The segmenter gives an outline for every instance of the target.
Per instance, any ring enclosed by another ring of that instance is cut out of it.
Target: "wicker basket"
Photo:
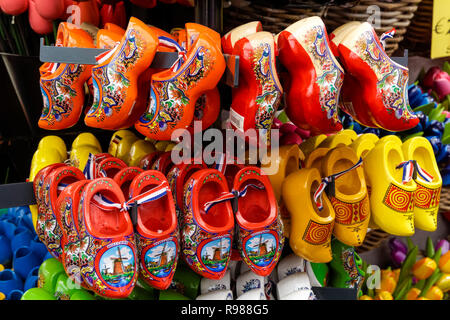
[[[402,44],[409,49],[412,53],[423,56],[429,56],[430,52],[431,44],[432,22],[433,0],[423,0],[419,5],[417,12],[416,12],[413,20],[407,30],[405,40]]]
[[[333,30],[337,27],[350,21],[359,21],[364,22],[371,18],[370,6],[377,5],[380,9],[380,20],[379,26],[373,26],[379,36],[393,27],[395,27],[397,32],[393,38],[386,41],[386,51],[389,56],[398,49],[399,44],[404,38],[407,28],[410,24],[417,10],[419,3],[423,0],[400,0],[394,3],[370,0],[360,0],[357,4],[351,7],[345,6],[329,6],[319,5],[313,2],[308,2],[301,7],[296,7],[288,6],[275,8],[251,3],[247,6],[242,8],[232,7],[224,10],[224,26],[226,26],[226,32],[239,25],[252,21],[257,20],[261,21],[264,30],[274,33],[279,33],[293,23],[304,18],[312,16],[318,16],[323,19],[329,32]]]

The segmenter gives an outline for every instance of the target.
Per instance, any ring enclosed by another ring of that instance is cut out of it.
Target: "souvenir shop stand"
[[[29,161],[39,140],[50,132],[38,128],[36,124],[41,108],[42,101],[35,72],[43,62],[91,65],[96,65],[98,56],[106,53],[108,49],[58,47],[46,42],[42,36],[38,44],[39,57],[22,57],[16,54],[2,53],[3,65],[1,70],[5,99],[11,105],[5,115],[2,111],[1,147],[2,153],[2,168],[9,168],[0,177],[6,183],[0,185],[0,208],[10,208],[34,205],[37,204],[32,182],[25,182],[29,168]],[[225,9],[221,0],[196,0],[194,8],[177,9],[170,21],[178,18],[185,22],[194,21],[218,32],[222,35],[236,25],[252,20],[252,13],[258,15],[265,12],[266,16],[260,16],[264,26],[280,23],[280,16],[288,21],[293,17],[284,17],[282,10],[258,7],[257,4],[250,13],[237,7]],[[390,263],[388,240],[393,236],[379,229],[374,229],[366,235],[364,243],[355,250],[367,264],[379,265],[383,268]],[[226,68],[219,85],[222,106],[229,106],[231,102],[231,89],[239,86],[239,55],[224,54]],[[312,290],[317,300],[357,300],[358,288],[345,288],[312,286]],[[419,243],[420,250],[426,250],[427,237],[434,241],[447,238],[450,230],[448,221],[438,214],[438,229],[432,233],[419,230],[411,239],[415,243]],[[112,132],[99,129],[87,128],[82,124],[78,124],[72,128],[55,132],[69,144],[77,135],[84,131],[92,132],[103,146],[109,144]],[[169,69],[178,59],[178,52],[156,52],[151,67],[158,69]],[[408,66],[408,48],[400,48],[392,59],[400,65]],[[442,188],[440,211],[450,210],[450,189]],[[333,10],[333,5],[325,1],[322,5],[309,8],[296,4],[301,10],[312,11],[305,15],[312,15],[318,10]],[[146,17],[143,11],[128,4],[127,9],[130,14],[145,21]],[[286,71],[277,57],[277,69],[282,72]],[[131,217],[137,217],[137,206],[130,209]],[[161,4],[160,13],[165,9],[167,13],[171,5]],[[161,17],[161,27],[172,28]],[[288,5],[284,10],[290,10]],[[181,27],[184,23],[178,23]]]

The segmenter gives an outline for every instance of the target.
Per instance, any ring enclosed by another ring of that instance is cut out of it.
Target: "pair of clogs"
[[[367,127],[380,128],[391,131],[403,131],[413,128],[419,123],[419,119],[412,111],[409,105],[407,88],[408,82],[408,69],[394,62],[386,53],[372,26],[368,23],[350,22],[338,28],[330,35],[331,41],[331,48],[335,56],[339,57],[346,71],[341,95],[340,108],[351,116],[357,121]]]
[[[367,183],[370,187],[370,199],[372,216],[374,225],[389,233],[399,236],[410,236],[414,234],[416,228],[431,232],[436,230],[442,180],[430,142],[425,137],[413,137],[403,143],[397,136],[389,135],[378,140],[373,148],[369,150],[364,159],[364,167]]]
[[[230,115],[229,122],[232,128],[243,134],[249,129],[262,130],[262,136],[267,136],[272,126],[272,121],[281,101],[283,90],[279,80],[276,68],[275,61],[277,54],[276,42],[274,36],[268,32],[262,31],[262,27],[260,21],[254,21],[235,28],[222,37],[222,44],[223,52],[227,54],[239,56],[239,87],[233,88],[232,95],[232,103],[230,109]]]
[[[273,191],[268,179],[258,167],[247,166],[236,172],[232,185],[228,185],[227,179],[221,171],[215,169],[183,167],[172,169],[186,172],[194,171],[186,181],[181,195],[177,190],[177,198],[182,200],[177,204],[182,213],[181,218],[181,240],[183,257],[187,264],[197,273],[207,278],[214,279],[221,279],[225,274],[231,256],[233,239],[233,232],[237,238],[240,255],[253,272],[264,276],[270,274],[277,263],[284,245],[283,229]],[[183,181],[182,175],[178,174],[177,189],[179,189],[178,183]]]

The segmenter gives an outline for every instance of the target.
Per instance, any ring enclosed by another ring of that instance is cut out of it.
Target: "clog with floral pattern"
[[[126,200],[130,199],[130,186],[134,178],[144,171],[141,168],[137,167],[126,167],[124,168],[123,168],[114,175],[113,180],[118,184],[122,191]]]

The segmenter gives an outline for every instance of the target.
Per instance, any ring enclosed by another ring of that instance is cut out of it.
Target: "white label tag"
[[[231,108],[230,109],[230,121],[233,126],[242,131],[244,131],[244,117]]]

